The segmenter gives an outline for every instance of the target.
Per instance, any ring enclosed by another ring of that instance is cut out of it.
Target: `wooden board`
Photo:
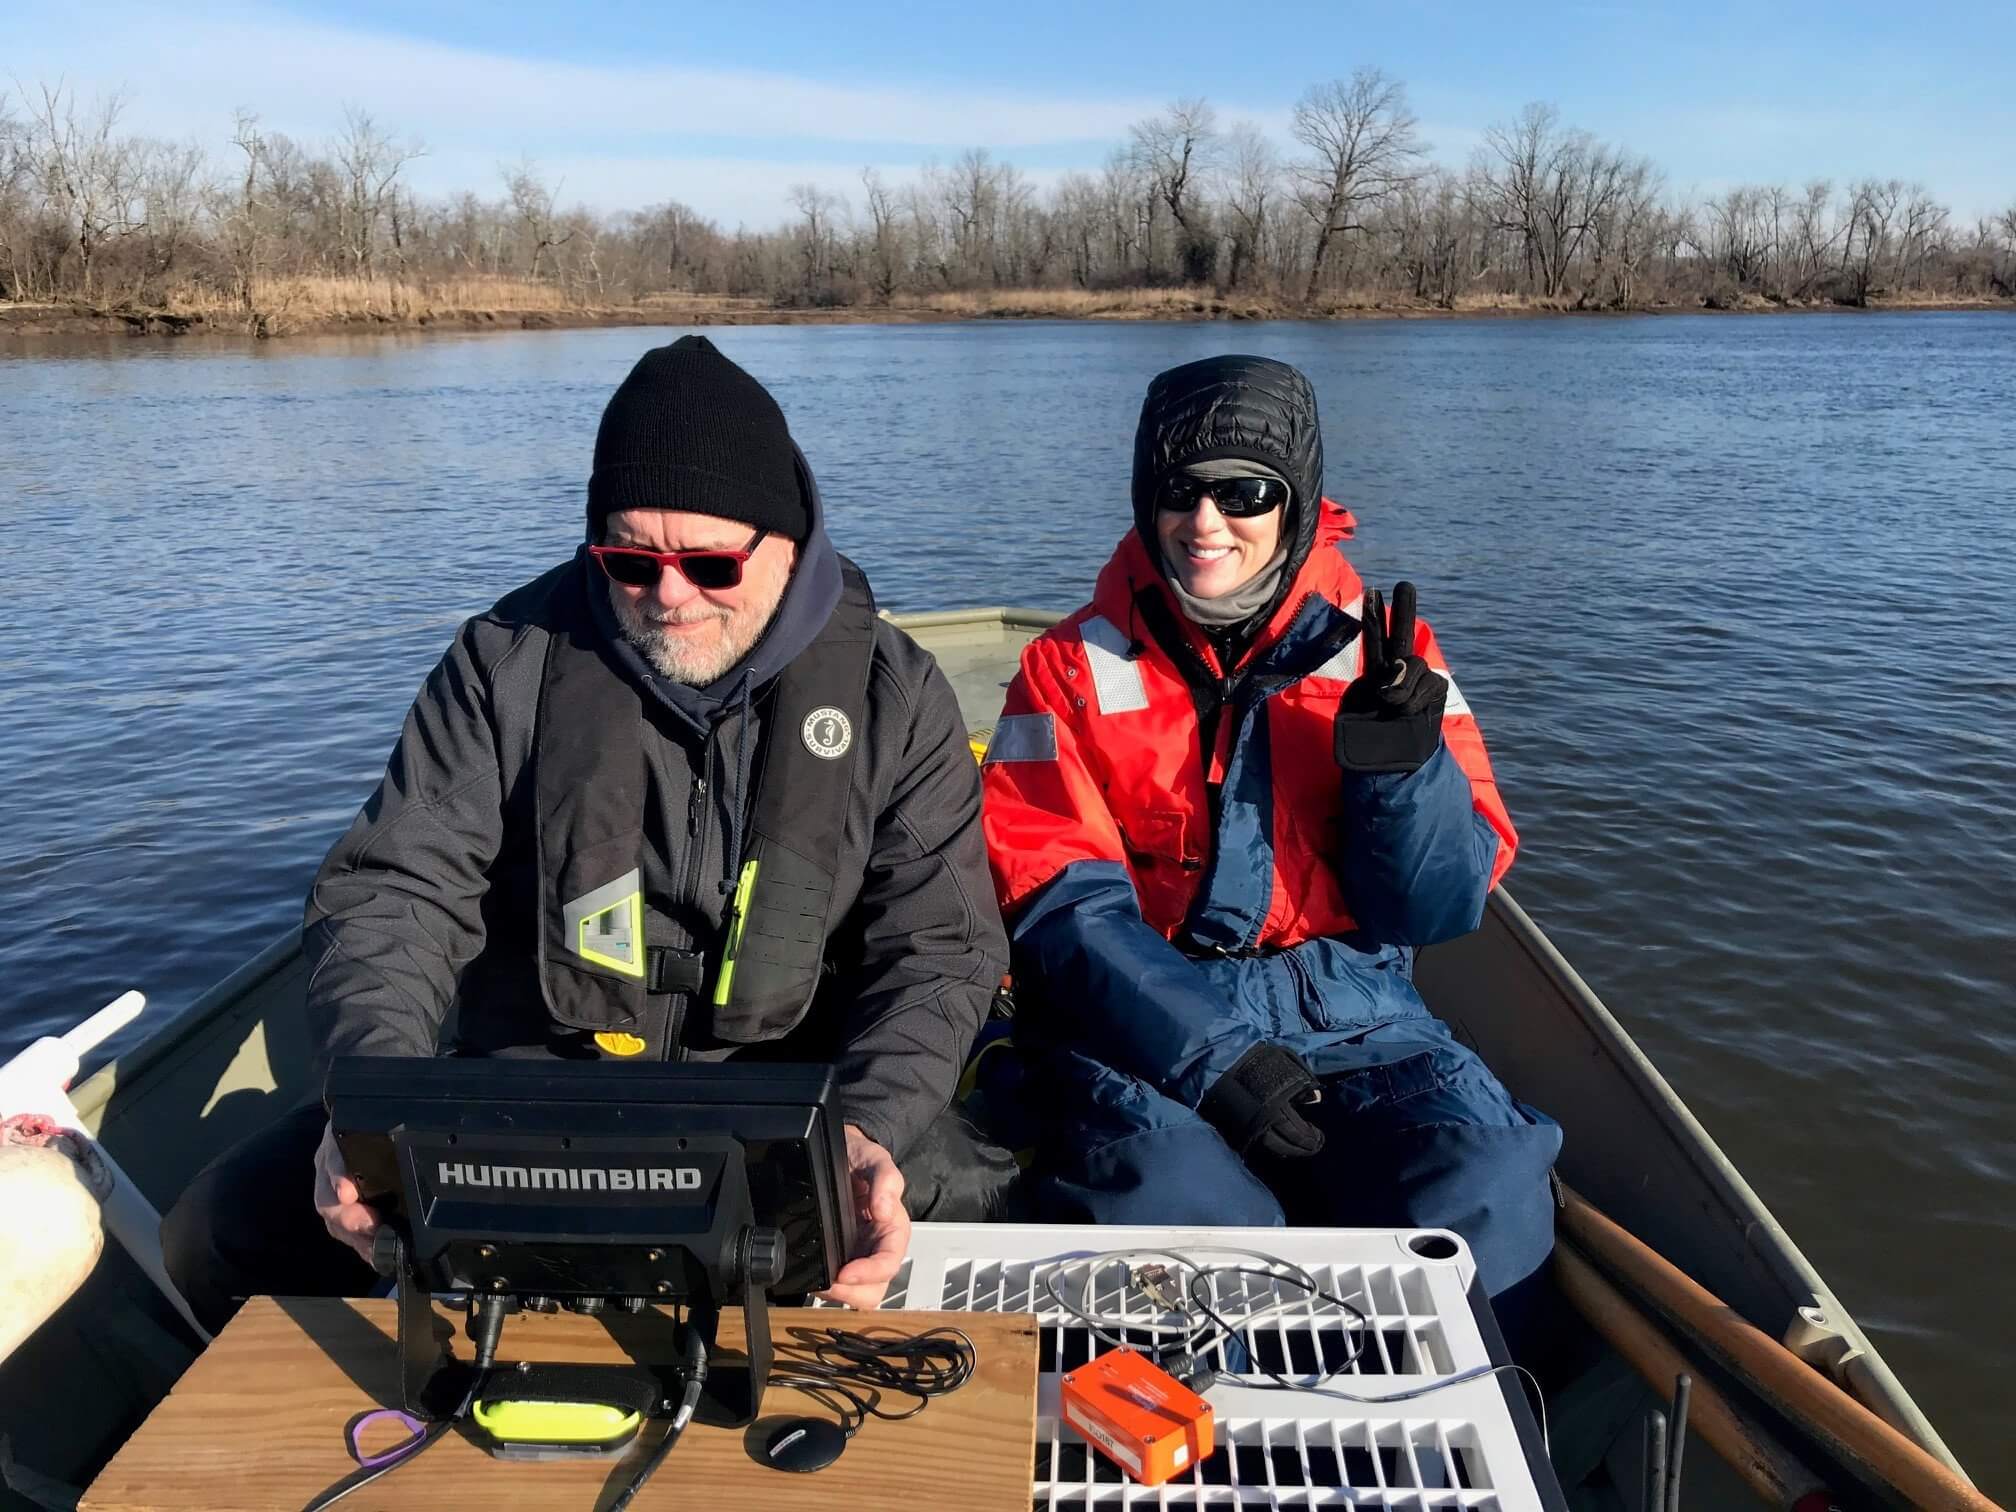
[[[249,1302],[91,1485],[82,1512],[185,1508],[221,1512],[300,1508],[355,1467],[342,1440],[346,1424],[362,1410],[399,1404],[394,1302],[256,1298]],[[636,1512],[687,1507],[755,1512],[817,1508],[882,1512],[901,1507],[956,1507],[962,1512],[1025,1512],[1031,1501],[1038,1339],[1031,1315],[776,1309],[771,1315],[780,1350],[792,1326],[879,1328],[912,1332],[950,1322],[975,1341],[979,1368],[971,1382],[907,1422],[868,1421],[835,1465],[810,1476],[778,1472],[751,1460],[744,1432],[693,1425],[633,1504]],[[532,1464],[495,1461],[460,1429],[415,1460],[339,1502],[340,1512],[386,1509],[593,1509],[607,1506],[628,1479],[629,1460]],[[499,1358],[626,1363],[626,1357],[598,1320],[563,1314],[513,1316],[506,1325]],[[772,1387],[762,1415],[834,1414],[791,1388]],[[740,1345],[739,1312],[723,1318],[723,1347]],[[639,1436],[640,1453],[660,1436],[655,1424]],[[365,1446],[387,1448],[397,1429]],[[458,1353],[469,1348],[456,1318]]]

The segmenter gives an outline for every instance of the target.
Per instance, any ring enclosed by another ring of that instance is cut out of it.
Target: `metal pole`
[[[1642,1504],[1646,1512],[1663,1512],[1666,1500],[1667,1420],[1663,1411],[1655,1406],[1649,1412],[1645,1427],[1645,1490]]]
[[[1668,1444],[1669,1456],[1666,1469],[1665,1512],[1679,1512],[1683,1454],[1687,1435],[1691,1377],[1683,1372],[1677,1376],[1674,1389],[1671,1431]]]

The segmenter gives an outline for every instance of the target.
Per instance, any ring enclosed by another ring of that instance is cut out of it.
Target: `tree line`
[[[869,169],[854,196],[798,184],[773,227],[728,229],[675,199],[612,214],[562,206],[562,189],[529,161],[503,166],[491,192],[422,197],[408,180],[425,147],[354,108],[328,142],[299,143],[239,111],[226,144],[170,143],[122,131],[120,96],[86,103],[58,85],[0,95],[0,299],[157,307],[180,301],[258,312],[264,293],[286,279],[402,280],[513,279],[587,306],[672,294],[731,295],[791,306],[893,305],[924,296],[997,290],[1191,288],[1297,310],[1395,300],[1451,309],[1506,302],[1574,309],[1871,303],[1877,299],[2016,299],[2016,206],[1965,225],[1920,185],[1887,178],[1744,186],[1698,198],[1674,192],[1652,161],[1565,123],[1555,107],[1539,103],[1490,128],[1467,166],[1432,163],[1402,82],[1370,67],[1311,88],[1295,104],[1285,144],[1192,98],[1135,124],[1096,172],[1070,173],[1041,189],[1013,164],[980,147],[893,184]]]

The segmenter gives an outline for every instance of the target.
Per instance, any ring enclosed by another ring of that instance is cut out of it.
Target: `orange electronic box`
[[[1133,1349],[1116,1348],[1061,1378],[1062,1418],[1139,1484],[1154,1487],[1202,1462],[1214,1452],[1213,1409],[1209,1403]]]

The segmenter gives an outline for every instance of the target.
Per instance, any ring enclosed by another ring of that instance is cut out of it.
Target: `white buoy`
[[[159,1237],[160,1215],[119,1166],[84,1128],[67,1091],[80,1069],[82,1057],[138,1017],[147,1000],[138,992],[129,990],[65,1034],[40,1038],[0,1067],[0,1118],[37,1114],[61,1128],[99,1205],[98,1218],[207,1345],[210,1339],[165,1270]],[[22,1232],[15,1218],[0,1208],[0,1227],[11,1233]]]

